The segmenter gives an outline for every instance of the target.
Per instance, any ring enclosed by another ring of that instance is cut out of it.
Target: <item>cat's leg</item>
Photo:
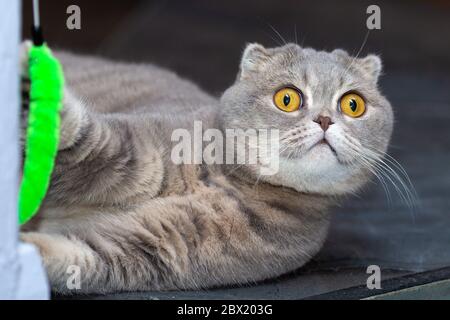
[[[83,236],[71,234],[65,234],[37,232],[26,232],[21,234],[21,240],[36,246],[40,253],[53,292],[66,295],[88,293],[107,293],[125,291],[166,290],[188,287],[185,279],[181,281],[179,272],[190,266],[185,262],[182,267],[177,260],[185,260],[185,257],[178,258],[174,256],[175,252],[167,252],[173,244],[168,243],[162,246],[159,242],[163,239],[150,231],[139,228],[131,229],[129,233],[125,234],[123,229],[116,230],[112,228],[109,233],[100,234],[94,230],[90,230]],[[121,221],[122,225],[130,227],[130,221]],[[189,275],[185,273],[183,277]]]
[[[82,288],[78,292],[93,293],[128,291],[190,289],[208,288],[222,285],[241,284],[267,279],[295,269],[307,262],[319,249],[324,241],[329,220],[316,214],[287,213],[277,208],[253,203],[233,190],[204,190],[203,194],[153,200],[130,211],[73,216],[59,219],[44,219],[40,226],[40,233],[24,234],[23,239],[36,245],[40,249],[53,289],[64,294],[72,292],[66,285],[69,267],[79,267]],[[65,233],[60,236],[54,233]]]
[[[65,87],[63,105],[61,113],[60,136],[59,148],[51,183],[45,202],[51,206],[60,206],[77,204],[90,205],[111,205],[122,204],[139,195],[144,195],[148,198],[157,194],[160,190],[162,184],[164,169],[161,149],[153,138],[155,125],[139,116],[127,115],[98,114],[92,111],[79,99],[72,93],[70,87]],[[22,46],[21,58],[23,79],[27,78],[27,58],[30,44],[26,41]],[[23,89],[30,88],[23,82]]]
[[[151,215],[147,215],[146,221],[134,212],[124,212],[112,214],[104,212],[98,215],[93,214],[85,217],[74,216],[58,219],[43,219],[40,223],[39,232],[21,232],[22,241],[35,245],[40,253],[53,291],[63,294],[90,293],[104,293],[124,291],[165,290],[189,287],[186,282],[189,277],[189,262],[185,252],[178,257],[177,247],[181,245],[180,239],[172,238],[175,234],[167,234],[167,229],[156,218],[152,223]],[[156,205],[154,214],[161,213]]]
[[[51,184],[46,200],[58,205],[71,204],[106,205],[125,204],[135,197],[145,195],[148,199],[156,195],[161,190],[164,173],[163,152],[152,139],[151,130],[147,127],[152,125],[128,116],[99,115],[90,112],[74,97],[66,90],[63,110],[61,114],[61,140]],[[147,134],[146,138],[142,137]]]

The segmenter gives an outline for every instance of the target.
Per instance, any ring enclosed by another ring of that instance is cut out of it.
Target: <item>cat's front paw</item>
[[[38,251],[47,274],[48,279],[53,289],[61,287],[64,291],[65,278],[60,276],[65,274],[64,265],[64,260],[60,257],[65,254],[64,248],[58,247],[58,241],[59,239],[47,234],[36,232],[20,232],[20,241],[33,245]],[[62,265],[63,269],[60,270]]]
[[[44,264],[45,265],[50,255],[51,249],[52,243],[51,245],[50,237],[46,237],[45,235],[35,232],[21,232],[20,235],[20,239],[21,241],[26,243],[31,244],[36,247],[36,248],[39,252],[41,257],[42,257]]]
[[[29,63],[30,59],[30,51],[33,46],[32,41],[26,40],[20,45],[19,56],[20,65],[21,93],[21,106],[20,137],[21,150],[24,153],[25,146],[29,119],[28,119],[30,107],[31,102],[33,101],[31,97],[32,81],[30,75],[30,67]],[[65,127],[66,109],[62,108],[60,112],[61,122],[61,138],[63,141],[65,137],[65,133],[63,130]],[[34,76],[33,81],[36,81]],[[63,101],[63,107],[64,105],[64,101]]]

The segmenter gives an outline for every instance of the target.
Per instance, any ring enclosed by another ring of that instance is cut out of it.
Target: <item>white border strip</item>
[[[18,243],[18,236],[17,193],[18,195],[20,154],[19,145],[19,61],[20,17],[21,1],[0,0],[0,56],[0,188],[0,299],[49,299],[49,293],[48,286],[39,256],[32,246]]]

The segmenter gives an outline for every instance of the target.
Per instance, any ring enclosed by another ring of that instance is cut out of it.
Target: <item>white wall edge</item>
[[[19,120],[20,109],[19,66],[19,52],[21,21],[21,1],[0,0],[0,56],[0,184],[0,299],[48,299],[50,294],[49,286],[40,257],[33,246],[19,242],[18,210],[17,210],[20,173]]]

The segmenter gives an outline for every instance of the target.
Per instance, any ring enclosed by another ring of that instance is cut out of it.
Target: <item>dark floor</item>
[[[391,189],[392,198],[389,203],[380,185],[372,185],[358,198],[349,199],[344,207],[336,210],[330,236],[322,251],[309,266],[295,273],[257,286],[196,292],[169,293],[125,294],[113,296],[117,298],[299,298],[365,283],[367,276],[364,269],[371,264],[379,264],[384,278],[443,267],[450,265],[450,172],[448,168],[450,161],[450,42],[447,35],[450,30],[450,2],[446,1],[378,1],[382,14],[382,30],[371,31],[360,55],[372,52],[381,54],[386,69],[380,85],[394,106],[396,118],[395,132],[390,153],[405,167],[418,193],[418,200],[415,208],[408,207]],[[367,1],[313,1],[306,3],[295,1],[224,1],[220,2],[200,1],[96,1],[54,0],[42,2],[43,20],[50,45],[127,61],[151,61],[170,68],[197,82],[208,91],[218,95],[233,81],[241,53],[246,43],[256,41],[272,47],[285,41],[297,41],[303,45],[326,49],[341,47],[355,53],[359,50],[367,31],[365,25]],[[66,6],[74,3],[80,5],[82,12],[82,31],[69,31],[65,28]],[[29,18],[29,8],[25,5],[25,15]]]

